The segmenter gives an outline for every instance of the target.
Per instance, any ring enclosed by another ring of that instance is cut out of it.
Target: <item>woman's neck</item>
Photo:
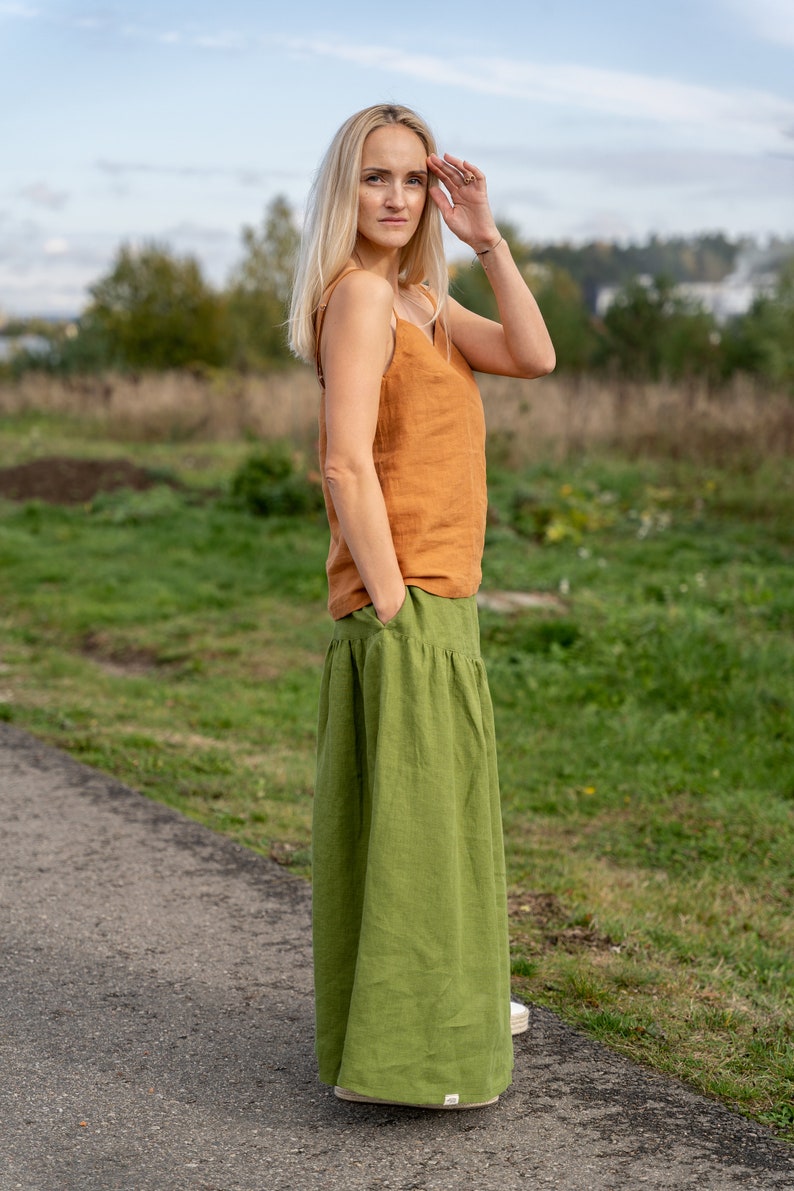
[[[353,260],[362,268],[386,279],[392,286],[396,294],[399,292],[399,282],[400,252],[395,250],[381,251],[370,244],[359,239],[353,254]]]

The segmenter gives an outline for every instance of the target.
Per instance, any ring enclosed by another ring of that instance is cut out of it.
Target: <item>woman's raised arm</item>
[[[514,261],[508,245],[499,232],[492,215],[483,173],[467,161],[445,154],[443,158],[436,155],[428,156],[428,166],[445,187],[431,187],[429,192],[448,228],[478,256],[494,291],[501,322],[497,323],[467,310],[454,300],[450,300],[448,320],[451,335],[455,344],[475,371],[529,378],[545,375],[553,370],[556,360],[552,343],[536,301]]]

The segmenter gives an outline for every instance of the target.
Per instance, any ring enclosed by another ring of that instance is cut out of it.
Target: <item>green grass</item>
[[[484,563],[484,588],[546,591],[560,597],[558,609],[482,615],[482,632],[497,717],[510,891],[514,989],[632,1057],[677,1076],[794,1138],[794,641],[793,535],[794,475],[788,462],[732,474],[677,464],[587,459],[491,476],[492,517]],[[90,454],[128,454],[179,474],[189,489],[113,494],[74,509],[0,503],[0,715],[266,854],[307,874],[316,693],[330,625],[324,607],[324,520],[259,519],[234,509],[219,495],[248,444],[128,446],[93,438]],[[76,423],[11,418],[0,433],[3,456],[16,461],[55,450],[81,455],[87,436]]]

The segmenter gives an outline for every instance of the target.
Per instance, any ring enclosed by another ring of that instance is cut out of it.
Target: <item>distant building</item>
[[[17,336],[7,336],[0,333],[0,363],[8,362],[16,356],[22,354],[45,356],[50,353],[52,346],[49,340],[43,336],[32,334],[24,334]]]
[[[719,282],[685,282],[675,286],[675,292],[700,306],[711,314],[717,323],[722,324],[747,312],[757,297],[773,294],[780,268],[791,256],[791,247],[781,248],[774,247],[766,250],[755,248],[745,250],[738,255],[734,271]],[[603,286],[597,290],[595,314],[603,318],[623,286]],[[641,275],[636,279],[642,284],[651,286],[653,279],[648,275]]]

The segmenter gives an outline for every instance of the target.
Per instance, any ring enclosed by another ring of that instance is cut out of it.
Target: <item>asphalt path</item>
[[[341,1103],[317,1080],[313,1051],[309,887],[276,865],[8,726],[0,723],[0,1111],[0,1188],[4,1191],[350,1191],[361,1188],[424,1191],[683,1189],[718,1191],[794,1188],[794,1150],[762,1129],[672,1081],[647,1072],[577,1034],[544,1009],[532,1009],[530,1031],[516,1040],[515,1084],[491,1109],[442,1113]]]

